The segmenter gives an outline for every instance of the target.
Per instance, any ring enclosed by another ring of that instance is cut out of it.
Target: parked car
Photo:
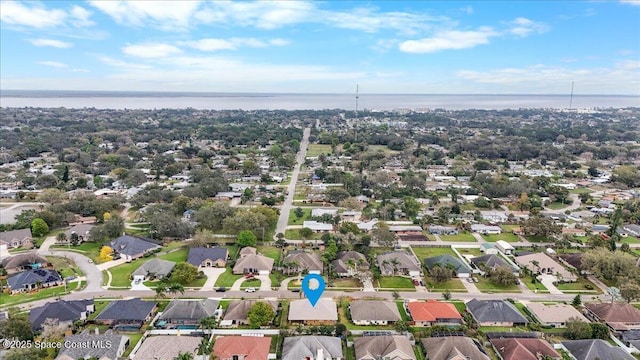
[[[251,293],[256,292],[256,289],[252,287],[245,289],[245,292]]]
[[[220,287],[215,290],[217,292],[226,292],[226,288],[224,287]]]
[[[299,293],[301,290],[299,288],[295,288],[290,290],[295,293]]]
[[[88,259],[88,261],[89,263],[93,263],[93,260],[92,259]]]
[[[467,277],[467,281],[470,283],[473,283],[474,282],[472,278],[470,277],[468,279]]]
[[[134,282],[135,285],[139,285],[141,281],[141,279],[136,279]]]
[[[474,283],[478,283],[479,281],[480,280],[476,277],[474,277],[472,278]]]
[[[254,274],[250,273],[249,273],[245,275],[245,278],[248,279],[254,278]]]

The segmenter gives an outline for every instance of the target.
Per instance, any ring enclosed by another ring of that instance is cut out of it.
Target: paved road
[[[572,202],[569,206],[559,209],[555,209],[544,208],[543,213],[546,214],[564,214],[566,210],[572,211],[580,207],[581,205],[581,201],[577,194],[571,194],[570,193],[568,198],[572,200]]]
[[[287,188],[287,195],[283,204],[280,208],[280,215],[277,224],[275,234],[281,233],[284,234],[287,227],[288,219],[293,203],[296,185],[300,171],[301,166],[304,162],[306,158],[306,154],[309,142],[310,128],[305,128],[299,151],[296,158],[296,163],[292,173],[290,182]],[[277,239],[275,235],[273,239]]]
[[[10,206],[4,206],[0,207],[0,224],[11,224],[15,223],[15,216],[19,215],[23,210],[28,210],[30,209],[39,210],[40,206],[45,205],[44,203],[34,202],[3,203],[4,204],[10,204]]]
[[[89,258],[77,252],[67,251],[52,251],[39,249],[37,254],[44,256],[55,256],[68,258],[74,261],[76,265],[80,268],[85,275],[87,282],[86,287],[82,290],[76,292],[72,295],[104,291],[102,287],[102,273],[94,264],[89,262]]]

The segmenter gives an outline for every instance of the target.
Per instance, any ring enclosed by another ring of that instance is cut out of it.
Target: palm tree
[[[200,319],[199,323],[200,327],[206,330],[205,333],[210,333],[210,330],[214,328],[216,324],[216,319],[212,316],[208,316],[210,317],[205,317],[201,319]]]
[[[182,284],[173,282],[175,283],[173,283],[169,284],[168,291],[174,295],[174,300],[176,297],[178,292],[182,294],[184,294],[184,287]]]
[[[350,258],[347,262],[349,266],[353,268],[355,274],[356,270],[356,264],[355,260],[351,259]]]
[[[56,237],[57,242],[61,243],[66,242],[67,238],[66,234],[64,232],[60,232]]]
[[[155,298],[158,299],[162,299],[166,298],[166,289],[167,289],[164,283],[161,282],[156,286],[155,291],[156,293]]]
[[[206,337],[203,337],[197,348],[195,350],[198,355],[210,355],[212,351],[212,345]]]
[[[176,358],[176,360],[194,360],[194,356],[192,353],[188,352],[179,352]]]
[[[393,273],[395,276],[398,270],[398,265],[401,263],[396,259],[398,258],[393,258],[391,259],[391,263],[393,266]]]
[[[537,273],[538,272],[540,271],[540,266],[539,261],[535,260],[531,260],[530,262],[535,268]]]
[[[386,260],[386,259],[382,261],[382,266],[383,268],[387,268],[390,264],[389,260]]]

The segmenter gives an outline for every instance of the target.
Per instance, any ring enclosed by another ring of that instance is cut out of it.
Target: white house
[[[506,255],[511,255],[515,250],[515,249],[512,245],[507,242],[503,240],[497,240],[495,244],[497,249]]]
[[[497,226],[490,226],[482,224],[472,224],[471,227],[471,231],[474,232],[482,234],[490,235],[491,234],[500,234],[502,231],[501,227]]]

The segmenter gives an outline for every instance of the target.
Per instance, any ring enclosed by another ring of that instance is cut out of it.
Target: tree
[[[615,287],[608,287],[605,294],[611,297],[611,303],[615,302],[617,300],[621,297],[620,290],[619,288]]]
[[[252,328],[259,328],[268,324],[272,321],[275,316],[275,313],[272,306],[265,302],[256,302],[251,308],[248,313],[248,317],[249,323]]]
[[[239,233],[237,238],[237,242],[240,248],[247,247],[253,247],[257,244],[257,239],[255,235],[251,231],[247,230],[244,230]]]
[[[407,196],[403,198],[402,209],[408,218],[415,218],[420,210],[421,209],[421,205],[415,198],[410,196]]]
[[[609,329],[607,325],[602,323],[596,323],[590,323],[591,333],[592,331],[591,338],[595,339],[599,339],[608,340],[609,338]]]
[[[528,236],[532,236],[544,238],[559,234],[561,233],[561,226],[554,224],[552,219],[541,216],[536,216],[530,218],[523,222],[521,228],[524,234]]]
[[[345,234],[352,233],[350,234],[358,235],[360,232],[360,230],[356,224],[352,222],[346,221],[341,224],[340,229],[340,233]]]
[[[577,294],[574,298],[572,302],[572,304],[575,308],[576,307],[580,306],[582,302],[581,303],[581,298],[580,294]]]
[[[56,241],[61,243],[66,242],[67,238],[66,234],[63,232],[56,234]]]
[[[518,281],[517,277],[512,270],[507,267],[503,266],[498,266],[490,272],[490,276],[491,282],[498,285],[505,286],[516,285]]]
[[[294,210],[294,215],[298,218],[302,218],[304,215],[304,210],[300,207],[296,207]]]
[[[47,224],[43,219],[40,218],[36,218],[32,220],[31,225],[31,232],[33,237],[40,237],[45,235],[49,232],[49,228]]]
[[[179,352],[176,358],[174,359],[179,360],[192,360],[194,359],[194,355],[192,353],[188,352]]]
[[[629,303],[639,298],[640,298],[640,286],[635,278],[630,281],[626,281],[620,285],[620,296]]]
[[[299,232],[302,237],[306,239],[310,239],[313,234],[313,230],[307,227],[305,227],[301,229],[300,228]]]
[[[574,317],[571,318],[566,321],[566,329],[564,335],[567,338],[572,340],[587,339],[592,338],[592,330],[590,324],[579,319]]]
[[[635,187],[640,186],[640,172],[636,166],[630,165],[622,165],[616,167],[613,171],[613,181],[619,182],[624,184],[630,187]]]
[[[198,277],[199,273],[198,269],[194,266],[190,264],[185,262],[180,263],[176,264],[172,272],[170,277],[170,281],[183,285],[186,285],[194,281]]]
[[[37,201],[46,203],[50,205],[57,204],[61,203],[67,199],[65,193],[60,190],[55,188],[46,189],[39,193],[37,197]]]
[[[336,187],[332,187],[327,190],[326,189],[325,195],[327,200],[332,203],[337,203],[350,197],[350,195],[348,191],[342,188]]]
[[[635,266],[636,259],[630,254],[620,251],[612,251],[602,248],[586,251],[582,258],[582,266],[586,269],[590,271],[595,275],[610,281],[616,280],[619,276],[630,277],[637,273],[638,270]]]
[[[207,337],[203,337],[200,342],[196,350],[197,354],[200,355],[210,355],[213,349],[212,343],[211,343]]]
[[[200,319],[199,324],[200,328],[205,329],[207,333],[210,333],[210,330],[214,328],[216,325],[217,321],[215,317],[213,316],[209,316]]]
[[[113,251],[111,247],[107,246],[102,246],[99,253],[98,261],[100,262],[104,262],[112,260],[112,255]]]
[[[33,340],[34,336],[30,323],[27,317],[18,315],[12,316],[7,319],[0,321],[0,338],[8,339],[29,340]]]
[[[348,331],[346,325],[345,325],[341,323],[336,323],[335,330],[335,334],[339,336],[343,337],[348,335]]]
[[[442,294],[443,295],[443,299],[448,301],[449,300],[451,299],[451,292],[449,290],[445,290]]]
[[[178,293],[184,294],[184,288],[182,284],[175,282],[171,282],[173,283],[169,283],[168,286],[167,291],[173,294],[175,299]]]
[[[434,281],[441,283],[449,280],[453,277],[453,273],[452,270],[444,266],[434,265],[429,271],[430,274]]]
[[[409,327],[407,322],[403,320],[399,320],[401,321],[396,321],[394,325],[394,330],[402,334],[409,330]]]
[[[221,230],[223,227],[223,221],[234,214],[235,210],[228,203],[222,202],[216,202],[208,206],[204,206],[194,213],[194,220],[198,223],[198,227],[214,231]]]
[[[372,240],[380,246],[385,247],[390,247],[394,246],[396,242],[396,238],[394,234],[390,231],[387,224],[383,222],[379,222],[376,226],[371,232]]]

